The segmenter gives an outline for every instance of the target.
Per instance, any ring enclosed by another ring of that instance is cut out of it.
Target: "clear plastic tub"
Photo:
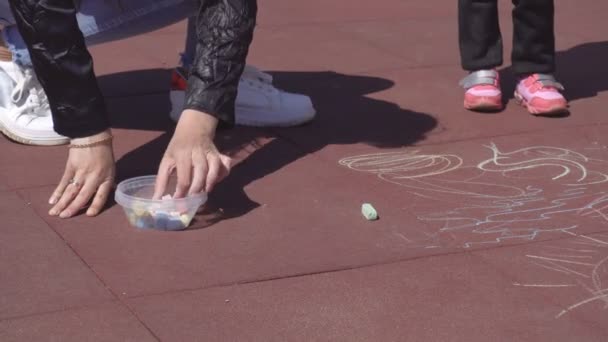
[[[152,200],[155,184],[156,176],[144,176],[123,181],[119,184],[115,193],[115,201],[122,206],[130,224],[136,227],[144,229],[166,230],[173,231],[186,229],[190,224],[197,211],[207,200],[207,195],[204,193],[189,196],[185,198],[177,199]],[[164,197],[175,192],[176,179],[172,178],[168,186]]]

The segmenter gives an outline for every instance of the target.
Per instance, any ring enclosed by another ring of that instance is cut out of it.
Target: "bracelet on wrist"
[[[70,149],[74,148],[78,149],[83,148],[88,148],[107,144],[111,144],[113,137],[114,136],[110,135],[103,138],[96,140],[88,142],[80,143],[74,143],[72,142],[69,146]]]

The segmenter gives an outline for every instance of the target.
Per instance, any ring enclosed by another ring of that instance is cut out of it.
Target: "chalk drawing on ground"
[[[457,154],[426,154],[419,151],[401,151],[354,156],[340,160],[339,164],[355,171],[373,174],[382,180],[402,187],[410,193],[431,201],[446,210],[421,214],[417,217],[433,230],[422,233],[426,237],[420,242],[400,232],[401,240],[411,247],[434,248],[456,247],[461,248],[505,243],[509,241],[532,240],[543,234],[556,234],[560,237],[571,237],[539,245],[539,250],[523,257],[541,270],[563,276],[563,282],[547,282],[513,283],[515,287],[538,288],[548,291],[561,291],[581,289],[582,297],[556,314],[557,319],[587,306],[601,304],[603,309],[608,309],[608,234],[585,235],[579,232],[582,225],[598,226],[608,224],[608,162],[569,149],[547,146],[535,146],[507,151],[492,143],[484,147],[487,154],[477,160],[466,160]],[[591,151],[596,147],[583,150]]]
[[[569,232],[575,239],[556,241],[548,245],[541,246],[537,252],[525,256],[535,265],[563,277],[563,283],[557,284],[530,284],[514,283],[515,286],[532,287],[541,287],[548,291],[559,291],[559,288],[578,288],[583,295],[579,301],[571,304],[555,315],[557,319],[586,306],[599,305],[601,309],[608,309],[608,235],[602,234],[591,236]]]
[[[493,143],[484,147],[489,154],[482,161],[466,161],[460,156],[453,154],[425,154],[418,151],[401,151],[354,156],[340,160],[339,164],[356,171],[373,174],[383,180],[404,188],[412,194],[438,202],[451,209],[420,215],[418,219],[438,228],[429,235],[444,247],[471,247],[475,245],[495,244],[514,239],[534,240],[541,233],[567,233],[578,228],[582,219],[597,219],[608,225],[608,162],[590,157],[569,149],[547,146],[534,146],[505,152]],[[426,241],[431,245],[437,245],[436,241]],[[442,238],[448,232],[449,239]]]

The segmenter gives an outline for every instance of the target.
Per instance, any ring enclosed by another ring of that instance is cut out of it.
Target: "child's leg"
[[[459,42],[462,67],[468,71],[474,71],[488,69],[492,69],[501,65],[503,61],[502,56],[503,52],[502,47],[502,40],[499,26],[498,15],[497,0],[459,0],[458,4],[459,18]]]
[[[554,6],[553,0],[512,0],[515,7],[513,11],[514,31],[514,38],[512,58],[513,71],[520,77],[515,93],[516,100],[525,107],[532,115],[546,115],[563,114],[568,112],[567,101],[560,92],[563,88],[552,75],[555,70]]]
[[[519,75],[534,74],[534,73],[549,74],[555,72],[555,49],[554,26],[554,0],[513,0],[514,8],[513,13],[514,31],[513,40],[512,63],[514,72]]]
[[[466,109],[478,111],[495,111],[503,108],[502,97],[499,81],[499,75],[494,69],[502,64],[502,40],[499,26],[497,0],[459,0],[459,40],[462,68],[472,72],[459,83],[465,88],[464,105]]]

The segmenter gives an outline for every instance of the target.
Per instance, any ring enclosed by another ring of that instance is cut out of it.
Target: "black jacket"
[[[28,47],[34,68],[49,100],[57,133],[73,138],[88,136],[101,132],[110,126],[104,100],[97,83],[93,68],[92,58],[87,49],[84,38],[77,25],[75,0],[9,0],[19,29]],[[257,0],[201,0],[197,22],[198,44],[196,58],[189,77],[185,108],[198,110],[216,116],[221,122],[230,126],[234,123],[234,109],[238,82],[244,68],[249,46],[252,40],[257,11]]]

